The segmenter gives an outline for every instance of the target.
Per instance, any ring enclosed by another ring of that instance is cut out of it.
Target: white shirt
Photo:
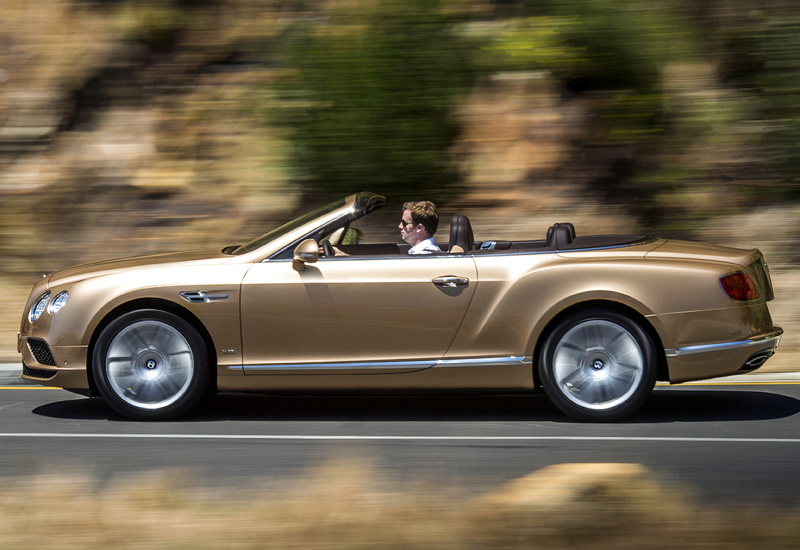
[[[420,254],[430,254],[433,252],[440,252],[441,250],[438,246],[434,244],[434,238],[429,238],[420,242],[414,246],[409,249],[408,253],[413,255]]]

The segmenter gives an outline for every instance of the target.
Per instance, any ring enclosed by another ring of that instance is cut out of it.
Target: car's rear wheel
[[[100,393],[111,407],[127,417],[143,420],[164,420],[176,417],[186,412],[205,396],[209,386],[209,369],[205,344],[196,330],[188,323],[176,315],[160,310],[140,310],[125,314],[111,322],[101,333],[94,351],[92,367],[95,381]]]
[[[650,337],[640,325],[628,317],[614,311],[598,310],[587,310],[572,314],[558,322],[548,334],[540,353],[538,369],[540,379],[550,400],[563,412],[574,418],[587,421],[612,421],[620,419],[638,409],[650,395],[655,384],[657,372],[655,349]]]

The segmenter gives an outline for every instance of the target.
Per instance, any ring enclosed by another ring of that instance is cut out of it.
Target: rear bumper
[[[773,355],[780,342],[783,331],[780,327],[774,327],[771,332],[742,340],[669,349],[665,349],[669,373],[670,383],[677,383],[750,372],[760,367],[767,359]]]

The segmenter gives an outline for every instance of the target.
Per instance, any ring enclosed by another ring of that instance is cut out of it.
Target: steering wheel
[[[323,247],[324,255],[327,257],[331,257],[335,256],[335,251],[333,245],[328,240],[324,240],[326,241],[323,241]]]

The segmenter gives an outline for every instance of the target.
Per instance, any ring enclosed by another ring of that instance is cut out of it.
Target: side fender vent
[[[203,291],[185,291],[180,293],[181,297],[192,303],[205,303],[210,301],[227,299],[229,296],[226,294],[209,294]]]

